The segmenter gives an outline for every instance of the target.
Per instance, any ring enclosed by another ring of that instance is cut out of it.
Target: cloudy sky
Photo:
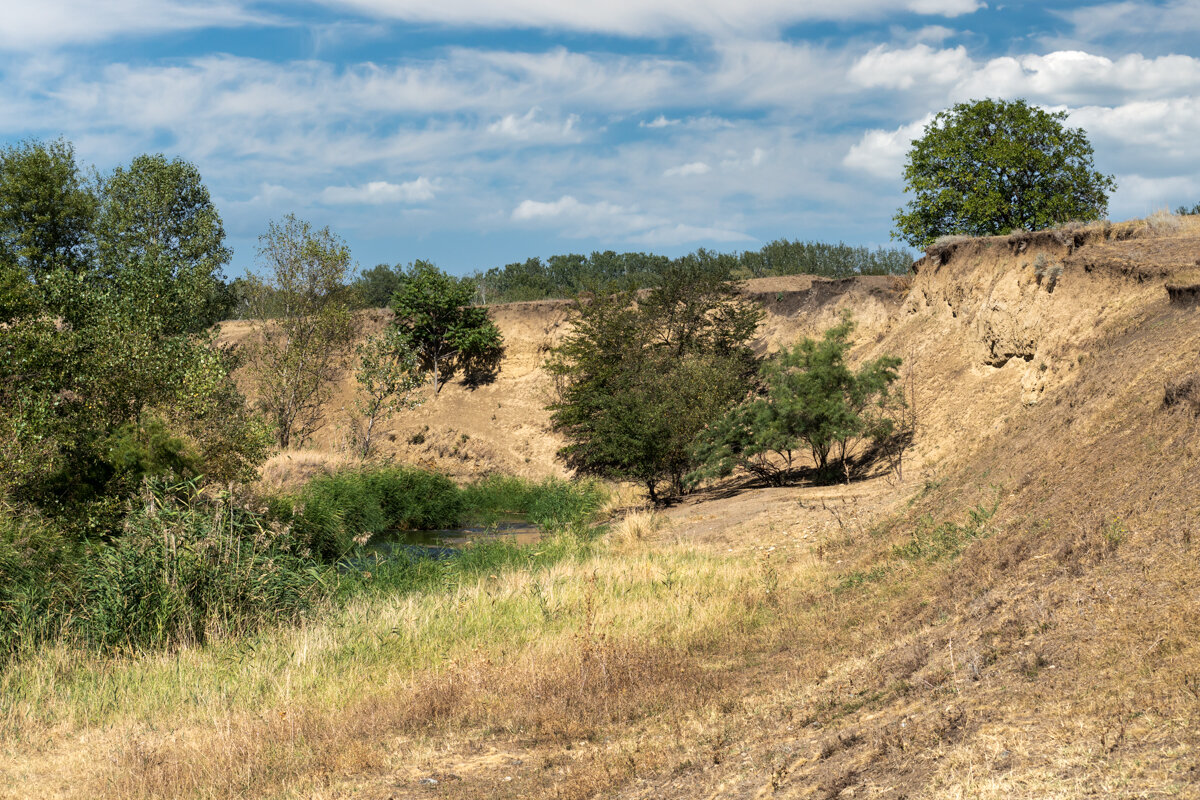
[[[635,249],[677,254],[699,247],[740,251],[783,236],[888,245],[892,214],[903,201],[900,170],[908,144],[931,114],[956,101],[986,97],[1022,98],[1069,113],[1091,135],[1099,168],[1118,177],[1110,215],[1117,220],[1200,199],[1200,0],[1095,3],[932,0],[316,0],[292,3],[231,0],[40,0],[8,4],[0,18],[0,141],[64,136],[74,142],[81,160],[105,171],[145,151],[182,156],[198,165],[221,209],[235,254],[231,275],[253,267],[256,238],[269,220],[291,212],[343,234],[362,267],[427,258],[458,274],[551,253]]]

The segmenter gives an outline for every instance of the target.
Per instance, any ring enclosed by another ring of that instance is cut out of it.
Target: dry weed
[[[641,510],[627,513],[621,520],[610,527],[609,538],[618,548],[630,548],[651,539],[666,525],[666,518],[654,510]]]

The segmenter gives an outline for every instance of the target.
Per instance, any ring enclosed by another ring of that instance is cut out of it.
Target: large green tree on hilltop
[[[391,306],[395,314],[395,325],[401,339],[431,375],[434,392],[438,393],[445,381],[461,370],[471,379],[478,379],[495,372],[504,349],[500,331],[491,320],[486,309],[473,305],[476,287],[472,281],[448,275],[429,262],[417,260],[404,272],[403,281],[393,297]]]
[[[936,115],[910,150],[904,170],[905,189],[915,197],[896,214],[893,236],[916,246],[925,246],[942,235],[959,234],[974,236],[1001,235],[1020,229],[1038,230],[1075,220],[1086,221],[1104,217],[1109,194],[1115,189],[1114,179],[1093,169],[1093,149],[1083,129],[1065,127],[1066,111],[1049,112],[1024,102],[986,99],[959,104]]]

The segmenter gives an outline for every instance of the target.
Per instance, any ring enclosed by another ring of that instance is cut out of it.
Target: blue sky
[[[503,0],[311,0],[299,4],[241,0],[44,0],[10,5],[0,17],[0,141],[66,136],[82,160],[104,172],[145,151],[180,156],[198,165],[221,211],[234,253],[231,276],[253,267],[256,240],[269,220],[291,212],[343,235],[361,267],[426,258],[460,274],[534,256],[608,249],[683,253],[699,247],[740,251],[780,237],[888,244],[892,213],[904,201],[900,176],[905,151],[930,115],[954,102],[983,97],[1023,98],[1068,113],[1092,137],[1098,167],[1118,178],[1109,213],[1117,220],[1200,199],[1200,1],[1078,3],[959,0]]]

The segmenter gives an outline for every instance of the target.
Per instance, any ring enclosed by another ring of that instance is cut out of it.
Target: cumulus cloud
[[[867,87],[878,87],[896,89],[909,89],[916,85],[932,86],[953,84],[961,79],[972,64],[965,47],[960,46],[952,49],[936,50],[923,42],[909,49],[893,50],[884,45],[876,47],[857,61],[849,72],[849,77],[858,84]]]
[[[883,178],[897,178],[901,173],[904,160],[911,147],[912,141],[922,135],[924,128],[932,118],[932,114],[922,119],[892,130],[869,130],[848,151],[842,162],[845,166]]]
[[[385,181],[373,181],[357,186],[346,186],[328,187],[320,194],[324,202],[332,204],[376,204],[417,203],[431,201],[435,195],[435,183],[423,176],[412,181],[396,184]]]
[[[1116,59],[1077,50],[1000,57],[982,61],[973,60],[962,46],[949,49],[934,49],[925,43],[910,48],[894,49],[885,45],[874,48],[855,62],[848,72],[850,80],[863,87],[914,91],[928,96],[961,99],[991,96],[1028,98],[1052,104],[1077,104],[1119,101],[1128,96],[1151,97],[1167,96],[1200,87],[1200,59],[1184,55],[1170,55],[1150,59],[1136,52]]]

